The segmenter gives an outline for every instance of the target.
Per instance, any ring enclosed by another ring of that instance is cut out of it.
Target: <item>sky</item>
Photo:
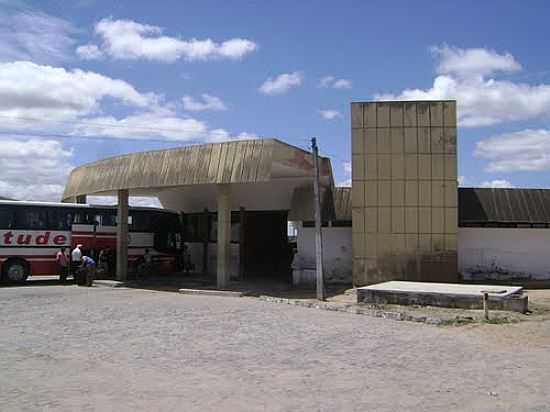
[[[211,142],[253,138],[277,138],[307,150],[311,137],[317,137],[322,155],[330,156],[337,184],[350,184],[351,133],[350,128],[350,102],[393,99],[456,99],[458,104],[459,174],[462,187],[549,187],[550,167],[550,55],[547,51],[549,3],[545,1],[397,1],[214,1],[208,0],[186,1],[44,0],[40,1],[0,0],[0,197],[59,201],[70,170],[78,165],[119,154]],[[136,199],[137,204],[151,201]]]

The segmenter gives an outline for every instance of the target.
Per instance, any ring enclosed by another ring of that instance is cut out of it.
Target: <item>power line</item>
[[[187,128],[163,128],[144,126],[134,126],[115,123],[98,123],[79,120],[66,120],[46,119],[42,119],[23,116],[13,117],[0,114],[0,117],[4,118],[8,118],[12,120],[23,120],[35,122],[44,122],[57,123],[78,126],[78,125],[96,127],[112,127],[133,130],[140,130],[158,132],[183,132],[204,133],[195,129]],[[212,130],[205,133],[217,134],[225,134],[224,132],[216,130]],[[181,119],[185,121],[190,119]]]
[[[187,142],[191,142],[200,140],[200,135],[216,135],[229,136],[223,131],[217,130],[199,131],[195,129],[185,128],[163,128],[144,126],[133,126],[114,123],[98,123],[81,120],[68,120],[42,119],[25,116],[19,116],[15,118],[10,116],[0,114],[0,118],[8,118],[14,120],[23,120],[35,122],[46,122],[64,124],[76,126],[80,125],[84,126],[99,127],[111,127],[136,131],[147,131],[161,133],[165,132],[170,133],[179,133],[183,132],[194,133],[198,136],[183,140],[176,138],[156,138],[149,136],[137,137],[139,136],[124,136],[124,137],[106,134],[96,135],[63,134],[50,132],[46,133],[37,133],[34,131],[25,132],[17,131],[0,131],[0,135],[12,135],[47,138],[49,137],[60,138],[108,139],[116,138],[123,140],[145,141],[170,143]],[[296,138],[291,140],[303,142],[296,145],[302,149],[308,151],[312,150],[309,139],[303,138]],[[323,150],[323,154],[343,162],[351,162],[349,160]]]
[[[70,138],[93,139],[110,140],[117,139],[121,141],[135,141],[152,142],[175,143],[186,143],[200,140],[197,138],[190,138],[186,140],[158,138],[143,136],[143,138],[130,136],[126,137],[122,137],[109,135],[81,135],[73,134],[47,133],[26,132],[8,131],[0,131],[0,135],[11,136],[19,136],[45,138]]]

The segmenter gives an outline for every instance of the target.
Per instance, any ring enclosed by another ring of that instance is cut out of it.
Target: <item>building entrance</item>
[[[244,213],[243,238],[241,244],[241,253],[242,275],[245,280],[268,279],[289,281],[291,277],[291,268],[292,252],[288,242],[287,227],[287,211],[248,211]]]

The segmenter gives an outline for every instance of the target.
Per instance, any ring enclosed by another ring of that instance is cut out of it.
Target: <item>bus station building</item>
[[[325,277],[328,282],[352,283],[357,286],[393,280],[454,282],[460,280],[549,280],[547,251],[550,244],[550,191],[525,189],[482,189],[457,187],[457,122],[455,101],[359,102],[351,104],[352,187],[335,187],[330,158],[320,157],[320,173],[323,245]],[[87,195],[114,195],[118,197],[118,252],[124,257],[128,196],[156,196],[164,207],[181,212],[184,224],[184,239],[198,271],[216,275],[218,288],[226,287],[230,279],[287,278],[291,265],[294,284],[314,281],[315,262],[313,215],[313,156],[309,152],[274,138],[200,145],[112,157],[78,167],[71,172],[63,197],[64,201],[85,201]],[[297,252],[294,256],[288,242],[287,225],[289,221],[297,226]],[[119,279],[126,277],[125,267],[118,267]]]

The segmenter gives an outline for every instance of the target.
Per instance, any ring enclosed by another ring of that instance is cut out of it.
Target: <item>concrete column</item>
[[[87,200],[87,196],[85,195],[78,195],[80,196],[76,196],[75,201],[76,199],[76,203],[81,204],[85,204]]]
[[[230,278],[230,250],[231,228],[231,205],[230,186],[227,184],[222,184],[217,186],[217,287],[221,289],[226,287]]]
[[[117,249],[116,276],[118,281],[124,281],[127,279],[128,259],[128,219],[129,197],[128,190],[118,190],[118,197],[117,222]]]
[[[208,262],[209,240],[210,222],[209,217],[209,213],[207,208],[205,208],[203,213],[202,220],[203,218],[201,227],[202,229],[203,251],[202,260],[202,271],[204,276],[208,276]]]
[[[245,245],[246,237],[246,211],[244,207],[240,207],[240,219],[239,248],[239,279],[244,280],[245,275],[246,243]]]

